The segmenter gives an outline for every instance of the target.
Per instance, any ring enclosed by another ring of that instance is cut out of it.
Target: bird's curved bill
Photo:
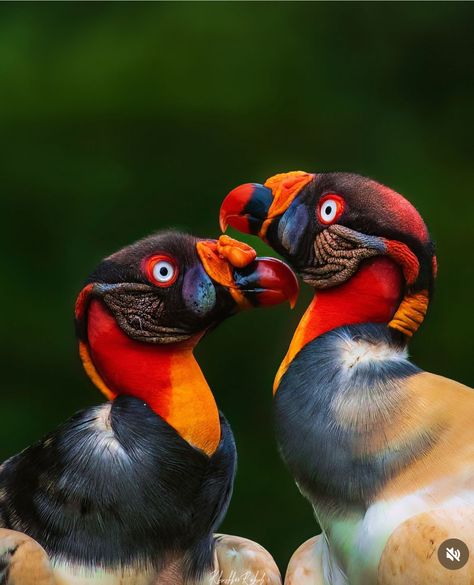
[[[208,275],[217,283],[227,289],[240,308],[261,307],[276,305],[288,301],[291,307],[295,305],[299,290],[298,281],[293,271],[282,261],[272,258],[257,258],[254,250],[246,244],[233,240],[227,236],[223,236],[218,240],[205,240],[197,242],[197,250],[203,266]]]
[[[226,230],[229,225],[242,232],[257,235],[264,238],[270,222],[275,218],[280,216],[286,211],[300,191],[310,182],[314,179],[314,174],[298,171],[294,171],[276,175],[268,179],[264,184],[252,183],[244,184],[232,190],[226,197],[221,206],[219,220],[222,231]]]

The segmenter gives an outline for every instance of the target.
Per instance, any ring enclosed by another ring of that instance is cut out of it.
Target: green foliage
[[[1,339],[3,355],[0,442],[2,459],[15,453],[78,410],[102,399],[83,374],[77,355],[72,322],[72,307],[81,283],[100,258],[156,229],[174,225],[210,237],[218,234],[217,214],[221,199],[232,187],[286,170],[348,170],[370,175],[405,194],[420,209],[437,243],[440,270],[437,296],[427,321],[411,346],[413,357],[421,367],[467,383],[472,382],[473,215],[472,110],[473,4],[463,3],[121,3],[5,4],[0,7],[0,94],[2,213],[3,322]],[[305,291],[295,313],[283,308],[246,314],[225,323],[198,348],[201,365],[235,431],[241,461],[234,499],[222,530],[256,539],[270,549],[283,568],[293,550],[318,529],[309,509],[277,456],[271,429],[271,382],[309,295]],[[270,253],[262,243],[250,239],[260,252]]]

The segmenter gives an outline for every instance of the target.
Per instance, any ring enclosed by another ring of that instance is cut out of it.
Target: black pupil
[[[330,215],[332,210],[331,206],[328,205],[325,209],[325,213],[326,215]]]
[[[159,271],[161,276],[166,277],[164,276],[168,276],[169,271],[167,267],[163,266],[162,266]]]

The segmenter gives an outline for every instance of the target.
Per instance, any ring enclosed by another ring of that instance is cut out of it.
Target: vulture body
[[[133,244],[106,258],[90,276],[75,304],[80,353],[87,374],[108,398],[108,402],[79,412],[46,437],[5,462],[0,469],[0,569],[6,585],[205,585],[224,582],[232,574],[237,580],[263,574],[265,585],[280,584],[279,572],[269,554],[257,544],[234,536],[214,535],[228,508],[236,468],[236,451],[231,429],[218,407],[193,354],[194,347],[207,331],[242,308],[279,303],[297,294],[297,282],[291,270],[279,261],[259,259],[250,247],[228,238],[204,240],[176,232],[162,232]]]
[[[431,297],[436,270],[434,248],[425,225],[416,209],[403,196],[369,178],[347,173],[309,173],[299,171],[274,175],[263,184],[247,184],[233,190],[222,203],[220,223],[259,236],[281,254],[316,293],[301,321],[275,379],[274,402],[276,434],[280,452],[303,495],[310,501],[323,534],[305,543],[292,557],[286,574],[287,585],[474,585],[474,566],[465,553],[450,555],[448,539],[456,538],[472,549],[474,540],[474,392],[462,384],[421,370],[409,360],[406,346],[424,318]]]

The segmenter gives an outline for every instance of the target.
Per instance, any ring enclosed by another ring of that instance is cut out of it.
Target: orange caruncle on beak
[[[242,242],[240,242],[226,235],[221,235],[217,243],[217,252],[229,261],[231,265],[237,268],[243,268],[252,262],[256,257],[256,252],[252,247]]]
[[[230,225],[240,231],[257,235],[264,239],[271,221],[276,217],[281,215],[286,211],[300,191],[313,180],[314,174],[298,171],[292,171],[275,175],[269,178],[263,185],[257,184],[244,184],[230,192],[223,201],[220,212],[220,224],[223,231]]]
[[[203,266],[207,273],[213,280],[227,289],[238,306],[243,309],[255,306],[271,306],[289,300],[291,308],[295,304],[299,290],[298,281],[292,270],[284,263],[274,258],[257,258],[255,250],[246,244],[224,235],[217,241],[209,240],[197,242],[197,251]]]
[[[256,257],[256,251],[245,243],[238,242],[227,236],[220,236],[225,239],[221,242],[212,240],[198,242],[196,246],[198,254],[200,258],[204,268],[209,276],[216,282],[227,288],[237,304],[243,308],[247,308],[251,306],[242,293],[237,289],[233,273],[233,267],[241,267],[246,265],[253,261]]]
[[[286,211],[300,191],[309,183],[313,180],[314,174],[301,171],[292,171],[290,172],[277,174],[269,178],[264,184],[264,186],[271,189],[274,197],[272,204],[268,212],[268,218],[264,223],[260,232],[260,237],[264,238],[270,221],[274,217],[282,214]]]

